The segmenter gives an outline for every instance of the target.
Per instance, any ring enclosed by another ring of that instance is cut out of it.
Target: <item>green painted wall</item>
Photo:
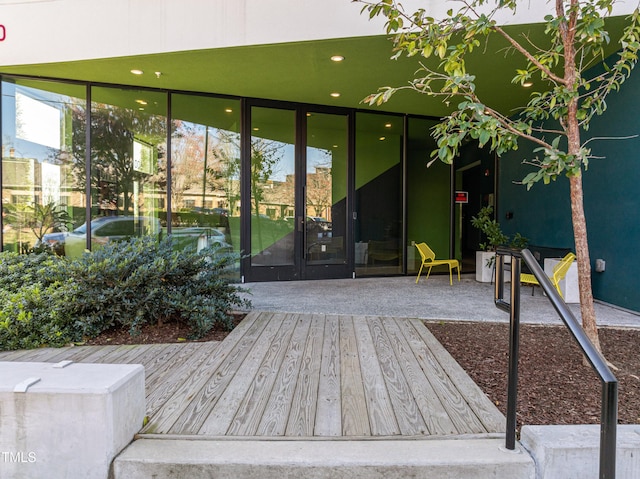
[[[640,241],[640,199],[637,192],[640,181],[640,138],[624,140],[595,140],[589,144],[594,156],[605,159],[592,159],[584,178],[584,194],[592,268],[594,298],[640,312],[640,297],[637,293],[637,274],[640,269],[640,254],[637,247]],[[549,185],[536,185],[527,193],[526,188],[512,183],[523,178],[527,170],[521,163],[523,159],[532,157],[532,146],[522,144],[519,150],[501,158],[499,193],[500,220],[506,233],[522,232],[535,245],[574,248],[570,211],[568,181],[565,177]],[[603,116],[594,118],[585,138],[613,138],[640,134],[640,72],[635,71],[630,79],[623,84],[620,92],[611,94],[607,99],[607,110]],[[606,260],[606,271],[601,273],[595,273],[595,261],[598,257]],[[506,220],[505,216],[508,211],[513,212],[513,220]]]
[[[430,152],[437,148],[429,130],[437,123],[432,120],[411,118],[409,122],[407,160],[407,182],[408,272],[418,271],[419,265],[419,256],[416,249],[411,245],[411,241],[420,242],[426,242],[433,250],[438,258],[445,258],[449,256],[450,228],[450,166],[438,161],[427,167],[430,157]]]

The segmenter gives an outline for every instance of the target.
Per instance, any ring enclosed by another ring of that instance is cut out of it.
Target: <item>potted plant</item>
[[[498,222],[493,217],[493,209],[490,205],[481,209],[477,216],[472,217],[471,224],[485,235],[486,241],[480,244],[480,251],[476,251],[476,280],[480,282],[491,282],[494,276],[495,260],[495,252],[498,246],[507,245],[513,248],[517,248],[521,249],[526,247],[528,243],[528,239],[517,233],[511,238],[503,233]]]

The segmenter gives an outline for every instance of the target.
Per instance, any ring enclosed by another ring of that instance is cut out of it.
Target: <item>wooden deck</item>
[[[419,320],[387,317],[314,315],[252,312],[223,342],[128,346],[94,346],[9,352],[0,352],[0,361],[62,361],[143,364],[145,368],[148,423],[141,434],[262,437],[290,436],[301,437],[369,437],[444,436],[504,432],[505,418]]]

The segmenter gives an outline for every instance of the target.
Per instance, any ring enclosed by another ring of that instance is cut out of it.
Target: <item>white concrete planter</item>
[[[559,282],[559,285],[566,303],[580,303],[578,280],[577,262],[575,260],[570,267],[564,279]],[[563,258],[544,258],[544,270],[547,275],[551,277],[553,274],[553,269]]]
[[[481,282],[493,282],[495,279],[495,252],[489,251],[476,251],[476,281]],[[510,274],[509,267],[505,266],[505,270],[504,282],[510,282]],[[505,256],[505,265],[510,264],[511,262],[511,256]]]
[[[494,260],[490,260],[495,257],[495,252],[487,251],[476,251],[476,281],[481,282],[491,282],[494,278]],[[487,265],[489,262],[490,266]]]

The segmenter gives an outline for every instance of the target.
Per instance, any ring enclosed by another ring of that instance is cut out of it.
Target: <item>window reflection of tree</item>
[[[204,172],[204,144],[202,130],[202,126],[177,120],[174,125],[175,132],[172,138],[172,183],[171,194],[173,210],[188,209],[185,198],[189,191],[202,184]]]
[[[141,185],[157,180],[157,176],[136,169],[133,160],[134,139],[142,139],[150,145],[160,145],[166,140],[166,121],[164,117],[111,105],[94,103],[91,112],[91,172],[92,204],[101,204],[110,200],[101,194],[105,184],[111,185],[107,196],[117,198],[122,201],[122,212],[131,213],[134,209],[134,183]],[[73,136],[73,174],[77,187],[83,187],[85,180],[85,163],[84,142],[86,125],[84,106],[73,106],[72,114]],[[164,165],[152,164],[153,172],[157,174]]]
[[[240,134],[236,132],[219,129],[212,129],[209,137],[208,160],[206,170],[206,183],[210,191],[222,191],[225,197],[224,204],[224,208],[228,209],[229,215],[235,215],[237,211],[240,200]]]
[[[257,137],[252,137],[251,146],[251,190],[252,210],[255,220],[253,226],[255,234],[252,236],[259,242],[255,245],[261,252],[263,249],[263,236],[266,231],[263,231],[264,222],[261,213],[262,204],[269,198],[268,191],[274,189],[275,180],[274,180],[285,157],[284,152],[286,144],[281,142]],[[273,225],[270,225],[269,231],[271,232],[272,242],[275,238]],[[293,199],[290,199],[289,204],[293,204]]]
[[[306,197],[307,207],[312,209],[313,216],[319,216],[331,221],[332,191],[332,156],[331,151],[315,149],[315,151],[321,155],[319,159],[311,160],[312,164],[309,165],[306,179],[307,183]],[[309,171],[312,167],[315,170]]]

